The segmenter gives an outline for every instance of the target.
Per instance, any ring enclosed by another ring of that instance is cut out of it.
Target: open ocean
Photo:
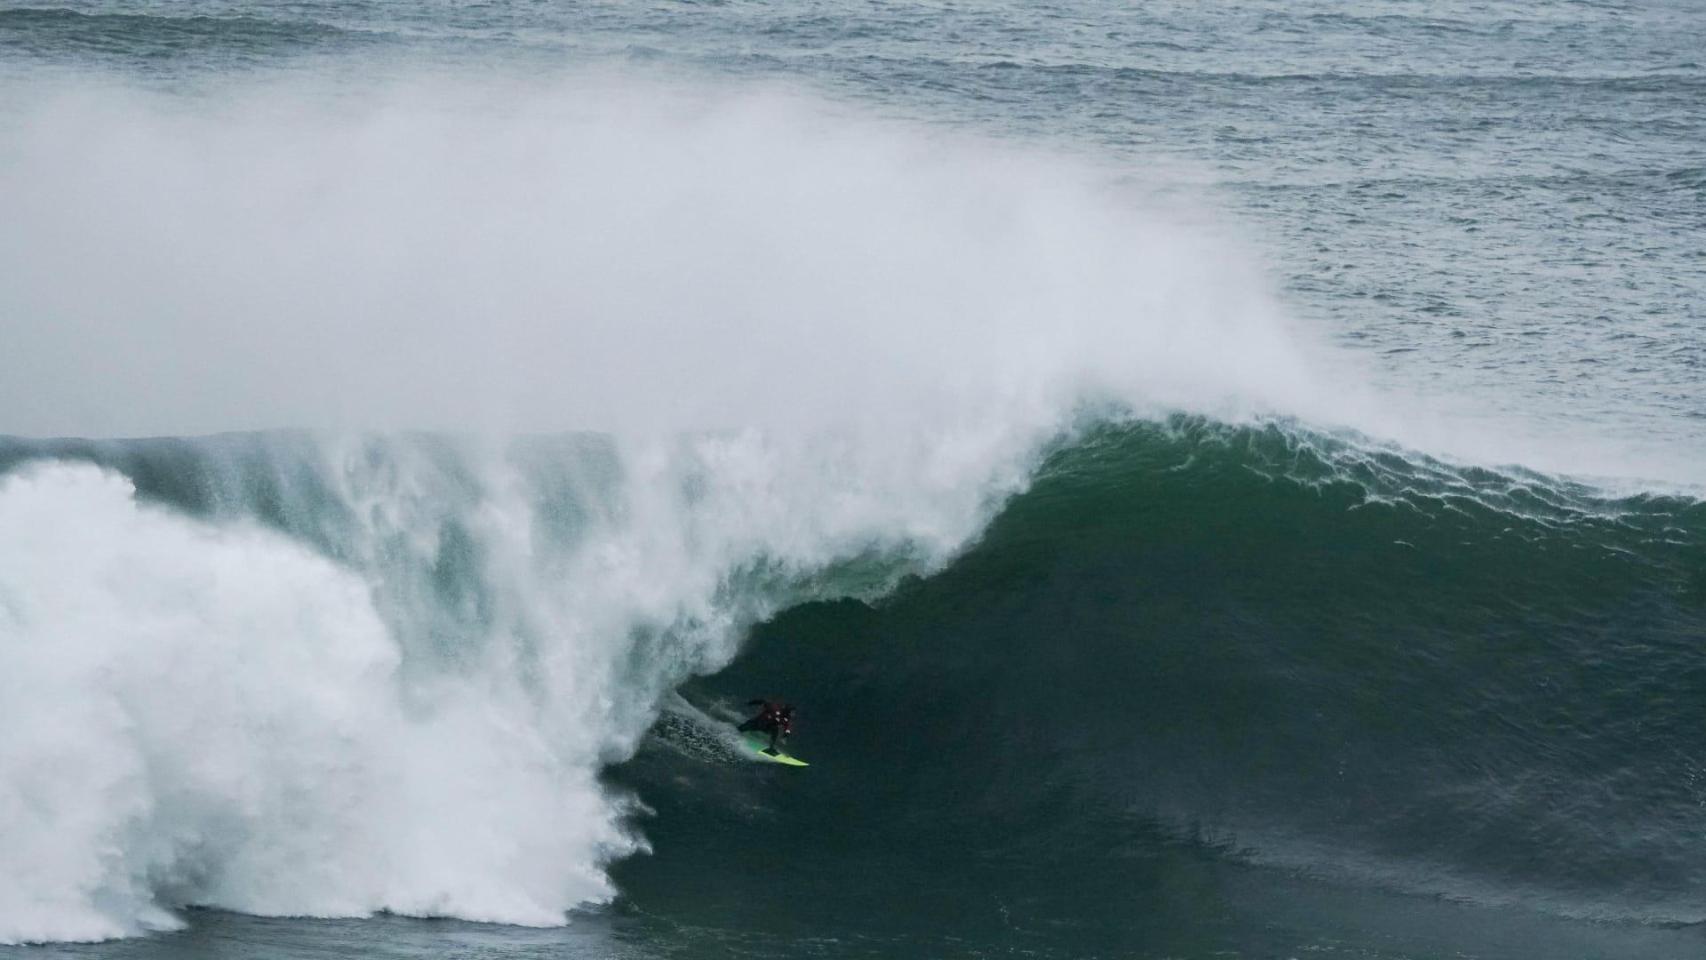
[[[222,958],[819,958],[1692,960],[1706,955],[1706,7],[1692,1],[706,2],[0,2],[0,960]],[[732,732],[752,696],[797,703],[800,770],[753,762]]]

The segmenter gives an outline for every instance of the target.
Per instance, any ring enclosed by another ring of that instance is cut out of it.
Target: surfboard
[[[747,733],[742,736],[742,742],[747,747],[748,751],[761,760],[799,767],[810,766],[805,762],[779,750],[774,754],[766,752],[769,742],[769,735],[758,733]]]

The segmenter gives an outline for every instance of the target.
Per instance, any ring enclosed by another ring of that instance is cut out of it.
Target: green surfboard
[[[751,753],[761,760],[799,767],[810,766],[805,762],[779,750],[775,753],[766,752],[769,742],[768,735],[757,733],[747,733],[742,736],[742,742]]]

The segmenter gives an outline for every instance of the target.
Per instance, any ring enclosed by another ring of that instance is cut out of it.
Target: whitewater
[[[1242,11],[1166,14],[1273,67],[1206,73],[1186,35],[1156,41],[1150,67],[1113,63],[1130,15],[1086,4],[958,22],[980,52],[906,59],[924,23],[877,7],[832,43],[819,34],[838,14],[746,10],[784,50],[745,50],[746,27],[696,9],[674,35],[634,11],[488,11],[489,23],[394,3],[229,17],[73,3],[1,9],[0,226],[0,945],[149,945],[276,916],[293,926],[242,933],[279,957],[313,953],[318,936],[392,938],[408,956],[441,954],[422,918],[594,935],[591,944],[496,934],[495,948],[587,955],[789,955],[808,942],[893,955],[1251,955],[1331,947],[1352,956],[1526,956],[1524,942],[1581,955],[1679,957],[1700,928],[1702,771],[1685,707],[1698,691],[1703,537],[1697,269],[1676,237],[1700,210],[1699,170],[1677,148],[1700,67],[1676,57],[1637,79],[1540,57],[1536,82],[1661,100],[1630,141],[1662,172],[1563,174],[1591,245],[1605,215],[1652,227],[1582,257],[1544,242],[1553,180],[1513,147],[1511,180],[1474,149],[1453,180],[1417,144],[1380,141],[1400,160],[1259,166],[1256,131],[1337,83],[1410,106],[1461,94],[1477,110],[1507,76],[1471,56],[1459,77],[1435,62],[1332,61],[1331,37],[1423,32],[1538,52],[1547,15],[1453,13],[1464,26],[1403,13],[1324,15],[1295,30],[1331,61],[1298,69]],[[773,781],[700,746],[749,694],[804,700],[816,780]],[[1177,110],[1155,85],[1201,90],[1213,137],[1082,116],[1085,101]],[[1055,38],[1051,55],[1002,59],[993,36],[1021,21]],[[1101,717],[1060,741],[1031,701],[1054,695]],[[812,895],[784,920],[759,911],[765,876]],[[1607,58],[1678,23],[1667,6],[1623,28]],[[898,729],[958,761],[940,770],[889,751]],[[823,874],[748,850],[755,829],[799,849]],[[1339,141],[1316,129],[1271,148],[1291,158]]]

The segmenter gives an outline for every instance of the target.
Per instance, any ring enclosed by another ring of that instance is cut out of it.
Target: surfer
[[[760,708],[760,713],[739,725],[737,729],[741,732],[755,731],[769,734],[770,738],[769,745],[765,752],[773,755],[777,753],[779,744],[792,734],[792,724],[795,708],[788,704],[759,699],[749,701],[748,705]]]

